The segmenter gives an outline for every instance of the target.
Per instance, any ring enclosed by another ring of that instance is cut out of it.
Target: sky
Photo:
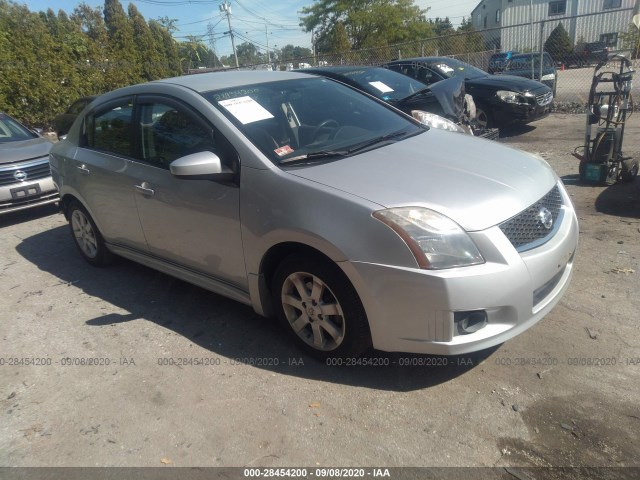
[[[311,48],[311,34],[303,32],[299,26],[299,12],[303,7],[312,5],[313,0],[227,0],[231,7],[231,24],[236,37],[236,46],[245,41],[253,42],[261,51],[265,51],[268,43],[269,48],[280,48],[288,44]],[[229,55],[232,51],[230,37],[223,33],[229,30],[226,17],[218,9],[223,0],[132,0],[145,19],[153,19],[166,16],[177,20],[178,31],[173,35],[179,41],[188,35],[204,36],[203,41],[213,48],[218,56]],[[415,0],[416,5],[424,9],[431,7],[427,13],[427,18],[444,17],[448,16],[456,27],[464,16],[468,17],[480,0]],[[58,0],[54,3],[50,0],[17,0],[18,3],[25,3],[31,11],[43,11],[51,8],[57,12],[59,8],[70,14],[82,0]],[[91,7],[103,7],[103,0],[84,0]],[[207,35],[208,24],[214,25],[212,38]],[[126,12],[130,0],[120,0]]]

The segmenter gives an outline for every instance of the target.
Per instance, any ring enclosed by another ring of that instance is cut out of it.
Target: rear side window
[[[85,126],[86,132],[86,146],[92,148],[110,153],[131,157],[133,156],[132,130],[133,100],[128,98],[109,105],[106,109],[102,109],[88,116]]]

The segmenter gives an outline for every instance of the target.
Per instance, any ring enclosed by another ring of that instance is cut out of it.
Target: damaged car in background
[[[493,142],[426,126],[381,101],[331,79],[292,72],[253,72],[210,73],[167,79],[119,89],[98,98],[78,116],[66,139],[52,147],[52,171],[79,255],[92,265],[105,266],[117,254],[246,304],[263,316],[275,315],[295,343],[320,359],[357,357],[372,347],[380,350],[434,354],[460,354],[489,348],[520,334],[542,319],[558,302],[569,285],[578,239],[578,222],[572,203],[560,179],[543,159]]]
[[[483,128],[475,122],[475,107],[472,97],[466,94],[463,80],[459,78],[446,79],[428,86],[424,83],[408,76],[382,67],[358,66],[327,66],[300,70],[300,72],[323,76],[337,80],[365,92],[390,104],[429,126],[436,128],[470,134],[490,139],[497,139],[499,130]]]

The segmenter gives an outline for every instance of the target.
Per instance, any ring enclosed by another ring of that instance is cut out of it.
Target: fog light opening
[[[457,329],[457,333],[461,335],[472,334],[485,327],[488,323],[488,319],[486,311],[482,310],[476,310],[476,311],[454,312],[454,320]]]

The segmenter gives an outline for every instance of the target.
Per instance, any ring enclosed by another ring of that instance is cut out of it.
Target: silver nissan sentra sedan
[[[577,218],[564,186],[552,169],[539,157],[480,139],[425,127],[392,107],[330,79],[289,72],[225,72],[173,78],[120,89],[95,99],[78,117],[65,140],[55,145],[51,153],[52,174],[61,194],[61,204],[80,254],[92,265],[104,266],[117,254],[252,306],[260,315],[275,315],[302,348],[319,358],[359,356],[371,346],[379,350],[437,354],[460,354],[484,349],[503,342],[531,327],[553,308],[569,285],[578,237]]]

